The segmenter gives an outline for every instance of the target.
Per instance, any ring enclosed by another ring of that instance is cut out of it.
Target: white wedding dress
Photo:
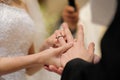
[[[28,14],[27,14],[25,10],[15,7],[10,6],[0,3],[0,57],[8,57],[23,56],[28,54],[29,49],[33,43],[34,39],[34,37],[35,29],[34,24],[32,20]],[[8,74],[5,75],[0,77],[0,80],[26,80],[25,71],[25,69],[21,69],[23,70],[20,70],[16,72]]]

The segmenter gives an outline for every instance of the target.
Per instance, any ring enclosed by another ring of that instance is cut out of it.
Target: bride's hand
[[[42,51],[49,48],[50,47],[56,48],[61,46],[61,43],[58,42],[58,39],[57,39],[58,37],[64,37],[64,33],[63,30],[57,30],[54,33],[43,42],[43,45],[41,46],[40,51]],[[59,35],[59,36],[58,35]],[[57,37],[58,36],[58,37]]]
[[[64,35],[64,39],[63,37],[59,37],[57,40],[60,46],[62,46],[68,43],[74,42],[74,39],[69,29],[63,29],[63,31],[62,32]],[[46,69],[49,71],[54,72],[60,75],[62,74],[63,68],[64,67],[58,67],[54,65],[47,65],[49,66],[45,66],[45,70]],[[69,26],[65,23],[64,22],[61,26],[63,27],[61,28],[64,28],[64,26]],[[61,33],[59,32],[55,34],[57,35],[55,36],[61,36]]]
[[[46,66],[47,65],[56,65],[54,66],[60,67],[61,66],[60,61],[61,61],[60,58],[61,60],[61,55],[73,46],[73,43],[67,43],[69,44],[65,44],[65,45],[58,48],[52,48],[52,47],[48,49],[41,52],[40,51],[40,56],[41,56],[43,60],[42,61],[39,62],[42,62],[42,64]],[[40,59],[41,60],[41,59],[38,58],[38,64]]]

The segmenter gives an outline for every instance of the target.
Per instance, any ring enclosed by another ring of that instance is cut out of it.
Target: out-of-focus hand
[[[76,27],[77,27],[77,25],[79,18],[79,10],[78,5],[75,6],[77,7],[75,12],[75,9],[73,7],[68,5],[68,6],[65,7],[63,11],[62,16],[64,22],[68,23],[69,27],[72,27],[70,28],[74,27],[73,28]]]
[[[81,25],[78,26],[77,39],[74,43],[73,47],[68,50],[65,54],[62,54],[61,59],[61,63],[63,67],[67,64],[66,63],[73,59],[78,58],[82,59],[88,62],[91,62],[92,64],[94,57],[94,43],[90,43],[88,47],[89,48],[85,48],[84,41],[84,37],[83,26]],[[66,32],[70,31],[69,30],[67,25],[63,27],[65,31]],[[70,32],[69,34],[67,33],[66,33],[65,32],[66,36],[71,36]]]

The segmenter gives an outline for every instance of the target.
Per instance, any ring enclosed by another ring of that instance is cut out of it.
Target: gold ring
[[[56,39],[60,39],[58,38],[63,37],[62,35],[61,36],[57,36]]]

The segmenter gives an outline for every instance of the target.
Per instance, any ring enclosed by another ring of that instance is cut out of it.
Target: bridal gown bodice
[[[0,57],[8,57],[23,56],[28,54],[29,49],[33,43],[35,29],[34,24],[32,20],[28,14],[27,14],[25,10],[14,7],[13,7],[0,3]],[[8,74],[5,75],[0,77],[0,80],[26,80],[25,75],[25,69],[21,69],[23,70],[20,70],[16,72]]]

